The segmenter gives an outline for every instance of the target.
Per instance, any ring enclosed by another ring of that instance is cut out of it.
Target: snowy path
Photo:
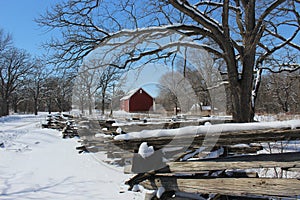
[[[26,119],[18,119],[10,121],[0,122],[0,143],[4,141],[4,147],[0,148],[0,199],[6,200],[15,199],[57,199],[61,200],[68,199],[73,200],[78,199],[143,199],[143,195],[139,193],[128,192],[120,193],[120,187],[124,181],[129,177],[123,174],[123,169],[108,165],[102,162],[103,154],[87,154],[79,155],[75,149],[78,144],[76,139],[72,139],[62,140],[59,132],[55,130],[42,129],[38,127],[40,119],[36,118]]]

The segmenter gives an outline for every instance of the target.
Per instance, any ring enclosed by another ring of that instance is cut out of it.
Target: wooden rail
[[[232,145],[244,143],[246,144],[251,143],[270,142],[288,140],[296,140],[300,139],[300,129],[269,129],[265,130],[240,131],[236,132],[222,132],[220,135],[216,134],[212,134],[207,139],[205,134],[197,135],[194,138],[191,142],[191,136],[177,136],[176,138],[172,137],[148,138],[137,139],[125,140],[117,140],[111,141],[116,145],[128,151],[137,152],[141,143],[143,142],[147,142],[149,146],[153,146],[155,149],[159,149],[167,145],[174,145],[174,147],[183,146],[189,146],[195,148],[202,146],[212,146],[217,145],[219,146]],[[169,143],[172,141],[172,144]]]
[[[272,168],[277,167],[281,168],[285,170],[295,170],[294,168],[300,169],[300,152],[292,152],[288,153],[265,154],[253,155],[249,155],[228,157],[209,159],[203,159],[195,161],[179,162],[173,162],[165,163],[165,168],[161,170],[173,173],[198,173],[202,171],[209,171],[231,169],[243,169]],[[130,164],[124,168],[124,173],[136,173]],[[149,160],[145,159],[143,165]],[[158,169],[157,172],[161,172]]]
[[[255,155],[251,155],[230,157],[210,159],[204,160],[184,162],[173,162],[167,163],[171,172],[175,173],[180,172],[195,172],[209,170],[237,169],[241,169],[264,168],[271,168],[278,167],[282,168],[286,170],[293,168],[300,168],[300,152],[292,152],[290,153],[263,154]]]
[[[205,178],[199,179],[182,177],[178,176],[170,177],[171,176],[165,177],[161,176],[159,177],[155,177],[154,179],[145,181],[141,183],[145,188],[150,189],[156,189],[159,187],[164,187],[166,191],[179,191],[191,193],[216,194],[241,196],[254,195],[276,197],[295,197],[300,195],[300,180],[296,179],[289,179],[267,178]]]

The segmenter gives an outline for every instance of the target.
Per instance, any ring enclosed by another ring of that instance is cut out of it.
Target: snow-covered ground
[[[75,147],[79,145],[76,138],[63,140],[60,131],[40,128],[41,122],[46,116],[39,116],[18,115],[0,118],[0,199],[6,200],[15,199],[56,199],[63,200],[67,199],[74,200],[78,199],[82,200],[87,199],[91,200],[96,199],[144,199],[144,193],[127,192],[127,187],[122,184],[131,176],[123,174],[123,168],[109,165],[102,161],[105,157],[104,153],[90,154],[78,154]]]

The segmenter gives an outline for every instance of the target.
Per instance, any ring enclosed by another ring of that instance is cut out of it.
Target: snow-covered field
[[[41,121],[45,119],[45,116],[14,115],[0,118],[0,199],[6,200],[15,199],[54,199],[63,200],[67,199],[74,200],[78,199],[82,200],[87,199],[91,200],[96,199],[144,199],[144,194],[140,193],[128,192],[127,187],[122,184],[131,176],[123,174],[123,168],[109,165],[102,161],[105,157],[104,153],[90,154],[78,154],[75,148],[78,144],[76,138],[63,140],[60,132],[55,130],[40,128]]]

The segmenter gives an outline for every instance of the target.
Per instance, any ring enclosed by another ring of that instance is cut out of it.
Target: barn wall
[[[135,94],[131,96],[129,103],[129,112],[144,112],[148,111],[152,108],[153,104],[153,98],[143,90],[141,94],[139,89]]]

